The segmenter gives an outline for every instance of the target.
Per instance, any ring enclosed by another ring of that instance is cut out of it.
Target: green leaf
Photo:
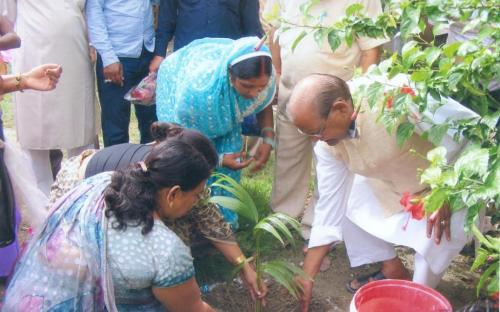
[[[457,86],[458,84],[461,80],[464,75],[462,72],[455,72],[448,76],[448,88],[449,86],[450,90],[455,91],[457,90]]]
[[[465,204],[462,199],[461,196],[457,195],[459,196],[451,196],[448,198],[450,207],[453,213],[464,208],[465,206]]]
[[[420,7],[407,6],[403,11],[401,20],[401,24],[400,28],[401,32],[401,38],[406,39],[413,34],[418,34],[421,30],[419,26],[419,23],[421,11]]]
[[[349,48],[352,47],[353,42],[354,38],[353,31],[351,27],[347,27],[345,30],[345,41],[347,45]]]
[[[485,271],[480,278],[476,288],[476,295],[479,297],[481,289],[485,286],[484,285],[492,273],[494,273],[498,268],[498,264],[494,265],[490,265]]]
[[[410,40],[410,41],[404,44],[401,51],[403,59],[408,58],[410,54],[417,50],[414,50],[418,43],[416,41],[412,40]]]
[[[335,52],[338,47],[340,46],[341,42],[341,40],[336,30],[330,30],[327,37],[330,48],[333,51],[331,52]]]
[[[294,246],[295,242],[292,235],[290,231],[287,227],[280,219],[273,215],[271,215],[262,220],[263,221],[267,222],[270,224],[280,231],[286,239],[288,241]]]
[[[411,136],[413,135],[415,127],[412,123],[408,122],[404,122],[399,125],[396,132],[396,140],[399,147],[402,147]]]
[[[208,201],[211,203],[213,203],[232,210],[238,214],[239,215],[251,221],[255,221],[254,219],[254,215],[252,215],[249,209],[246,209],[245,205],[239,200],[235,198],[227,196],[212,196]]]
[[[262,263],[261,267],[261,271],[266,274],[271,276],[274,280],[284,287],[294,298],[298,299],[303,289],[301,284],[297,281],[296,277],[299,276],[303,278],[308,278],[305,272],[298,268],[294,265],[283,261],[276,260],[271,262]]]
[[[265,220],[262,220],[253,228],[254,236],[256,236],[258,232],[263,231],[270,233],[273,236],[278,240],[279,240],[284,247],[285,243],[281,236],[274,227],[274,226],[270,224],[264,219]]]
[[[450,58],[454,56],[456,52],[460,47],[462,44],[462,42],[458,41],[455,42],[450,44],[445,45],[443,49],[443,53],[446,57]]]
[[[280,7],[279,2],[275,2],[272,6],[271,10],[266,10],[263,15],[263,19],[268,22],[272,22],[278,20],[278,19],[280,16]]]
[[[495,250],[493,249],[498,249],[481,233],[474,223],[473,223],[471,227],[471,229],[473,233],[482,245],[487,248],[490,249]]]
[[[476,250],[475,259],[470,269],[473,273],[474,272],[485,263],[488,257],[488,251],[483,248],[479,248]]]
[[[439,125],[433,125],[428,131],[428,140],[436,146],[439,146],[445,134],[447,133],[449,126],[448,124],[443,124]]]
[[[463,174],[466,176],[471,176],[475,174],[482,176],[486,174],[488,170],[488,166],[489,154],[488,149],[482,148],[476,145],[463,153],[457,160],[454,166],[455,172],[459,175]]]
[[[363,9],[363,5],[359,4],[360,3],[356,3],[351,5],[346,8],[346,16],[351,16],[359,12]]]
[[[273,215],[292,227],[297,233],[301,234],[301,228],[300,224],[296,219],[289,216],[283,213],[277,212],[279,213],[274,213]]]
[[[425,202],[424,205],[426,212],[431,213],[442,207],[443,204],[448,196],[448,192],[446,190],[441,188],[436,188],[438,189],[433,189],[430,195],[425,198]]]
[[[367,92],[367,100],[370,107],[372,109],[382,96],[383,95],[384,87],[380,82],[374,82],[368,87]]]
[[[444,165],[447,163],[446,159],[446,155],[447,151],[445,147],[440,146],[433,149],[428,152],[426,156],[426,159],[430,161],[432,165],[437,165],[439,166]]]
[[[291,49],[293,53],[295,49],[300,42],[307,34],[307,32],[306,31],[302,31],[299,35],[294,41],[292,44]]]
[[[499,284],[500,276],[500,272],[498,269],[496,275],[496,278],[492,278],[487,288],[488,295],[490,295],[490,296],[499,291]],[[498,260],[496,263],[492,264],[498,267]]]
[[[425,169],[421,176],[421,183],[427,184],[431,186],[432,187],[436,187],[436,185],[439,185],[442,176],[442,172],[441,168],[437,167],[432,167]]]
[[[439,61],[439,73],[440,75],[448,77],[448,74],[451,68],[453,67],[454,63],[452,59],[448,58],[441,58]],[[461,80],[461,77],[460,78]]]
[[[452,170],[446,170],[442,175],[442,183],[450,187],[455,187],[458,182],[458,175]]]
[[[483,91],[465,80],[461,80],[461,84],[471,93],[476,96],[485,96],[486,94],[487,93]]]
[[[419,82],[424,81],[433,73],[429,70],[423,71],[425,70],[417,70],[419,71],[415,71],[411,74],[410,79],[415,82]]]
[[[323,28],[321,28],[315,31],[313,36],[315,41],[318,46],[322,46],[323,44],[324,39],[327,33],[326,32],[327,30]]]
[[[258,222],[259,218],[258,211],[253,200],[247,191],[237,182],[233,179],[226,175],[218,173],[213,175],[217,180],[210,186],[219,187],[227,191],[242,202],[245,209],[249,211],[243,213],[247,216],[250,216],[249,220],[253,221],[254,225]]]
[[[483,116],[481,121],[489,127],[487,128],[493,129],[491,130],[496,129],[496,126],[500,117],[500,111],[496,111],[498,112],[493,113],[490,115]]]
[[[426,57],[426,62],[428,66],[432,66],[433,63],[438,59],[441,54],[441,49],[436,47],[429,47],[431,48],[427,48],[424,52]]]
[[[468,207],[468,208],[464,225],[464,228],[465,232],[470,232],[473,227],[475,226],[474,224],[477,220],[480,209],[484,206],[482,203],[476,203]]]
[[[464,41],[457,51],[457,55],[460,56],[464,56],[471,53],[475,52],[479,50],[479,46],[475,43],[471,41]]]

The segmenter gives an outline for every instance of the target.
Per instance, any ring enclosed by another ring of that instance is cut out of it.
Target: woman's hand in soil
[[[300,298],[301,312],[308,312],[309,310],[309,305],[311,301],[312,297],[313,281],[312,279],[307,279],[302,277],[298,277],[297,280],[302,286],[303,288],[302,293]]]
[[[251,297],[254,302],[257,300],[261,300],[263,306],[267,305],[266,304],[266,298],[268,291],[266,284],[263,281],[260,286],[260,288],[257,282],[257,274],[248,262],[243,268],[241,272],[241,277],[249,291]]]
[[[233,170],[239,170],[244,168],[248,166],[253,161],[253,157],[245,160],[243,157],[244,157],[246,153],[245,152],[241,152],[239,153],[229,154],[225,154],[223,160],[223,166]]]
[[[251,170],[252,174],[260,170],[264,167],[268,160],[270,156],[270,154],[272,150],[272,146],[268,144],[262,143],[258,148],[255,155],[254,156],[255,161],[256,161],[252,169]]]
[[[42,91],[48,91],[54,89],[62,73],[62,69],[60,65],[54,64],[45,64],[36,67],[31,70],[22,76],[21,85],[21,89],[30,89]]]
[[[428,218],[427,225],[427,237],[431,238],[434,231],[434,237],[435,243],[439,245],[441,241],[444,232],[447,242],[451,240],[451,231],[450,226],[451,212],[448,204],[446,202],[441,208],[436,211]]]

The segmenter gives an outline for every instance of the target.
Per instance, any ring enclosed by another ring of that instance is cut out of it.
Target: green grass
[[[12,104],[12,98],[10,94],[6,94],[8,95],[4,95],[3,99],[0,103],[0,106],[2,110],[2,115],[3,127],[6,128],[13,128],[14,126],[14,114]]]

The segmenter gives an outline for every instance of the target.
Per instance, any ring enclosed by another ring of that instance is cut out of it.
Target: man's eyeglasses
[[[312,137],[317,139],[321,139],[323,137],[323,133],[325,130],[327,125],[327,121],[330,115],[332,108],[332,106],[330,106],[330,108],[326,117],[323,121],[323,124],[318,132],[312,134],[303,132],[303,131],[298,128],[297,127],[298,132],[304,135]]]
[[[313,134],[303,132],[301,129],[297,128],[298,132],[303,135],[312,137],[317,139],[321,139],[323,137],[323,133],[326,127],[326,121],[325,121],[319,131]]]

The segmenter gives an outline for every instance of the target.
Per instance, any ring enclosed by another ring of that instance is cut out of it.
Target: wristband
[[[221,154],[219,154],[218,157],[218,166],[221,167],[223,166],[224,155],[226,154],[223,153]]]
[[[274,136],[275,130],[274,132],[274,128],[270,127],[265,127],[261,129],[261,136],[263,136],[265,132],[271,132]]]
[[[24,92],[24,90],[23,90],[21,85],[22,79],[23,78],[21,74],[18,74],[15,78],[16,82],[15,87],[17,91]]]
[[[239,265],[237,266],[241,265],[246,262],[247,259],[246,259],[245,255],[241,254],[243,255],[241,255],[235,259],[235,265]]]
[[[271,149],[275,149],[275,145],[276,145],[275,139],[267,137],[264,137],[263,139],[263,143],[266,144],[270,145],[273,148]]]

